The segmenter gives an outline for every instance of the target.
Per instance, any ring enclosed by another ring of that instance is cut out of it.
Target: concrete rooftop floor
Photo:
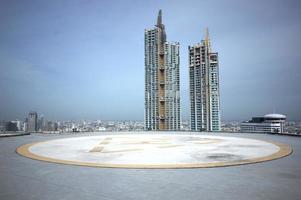
[[[118,200],[131,199],[135,200],[148,199],[171,199],[175,200],[190,199],[194,200],[205,199],[296,199],[301,199],[301,137],[284,136],[261,134],[217,134],[223,136],[234,136],[268,140],[285,143],[291,145],[293,149],[293,154],[287,157],[280,159],[261,163],[228,167],[210,168],[180,169],[132,169],[110,168],[97,168],[50,163],[31,159],[23,157],[15,153],[16,148],[24,144],[43,140],[90,135],[101,135],[105,133],[88,133],[72,135],[68,134],[62,135],[50,135],[34,134],[27,136],[0,138],[0,200],[11,199],[33,200],[50,199],[91,199]]]

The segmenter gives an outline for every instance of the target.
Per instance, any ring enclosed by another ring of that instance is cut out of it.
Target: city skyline
[[[299,1],[276,1],[272,3],[259,1],[251,2],[227,1],[212,2],[206,1],[193,1],[183,4],[177,1],[172,4],[160,1],[150,2],[129,1],[125,3],[86,1],[56,1],[46,2],[26,1],[0,1],[0,44],[0,65],[1,69],[0,80],[1,101],[0,108],[0,120],[24,119],[30,110],[45,114],[52,119],[70,119],[143,120],[144,110],[144,77],[143,32],[146,27],[153,23],[155,13],[161,8],[164,12],[164,19],[168,27],[169,41],[179,41],[181,56],[180,72],[181,76],[181,107],[183,120],[189,119],[189,108],[188,59],[187,46],[203,38],[203,28],[208,26],[211,31],[211,37],[214,42],[213,48],[220,54],[220,62],[222,120],[246,120],[253,116],[258,116],[274,112],[286,114],[289,120],[300,120],[301,116],[300,67],[299,69],[300,57],[297,52],[300,45],[299,36],[301,32],[299,7]]]

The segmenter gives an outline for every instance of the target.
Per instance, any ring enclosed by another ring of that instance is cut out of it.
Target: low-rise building
[[[284,123],[286,119],[286,116],[281,114],[277,114],[273,113],[274,114],[269,114],[265,115],[262,117],[253,117],[252,120],[242,122],[241,125],[241,132],[252,133],[283,133],[284,131]]]

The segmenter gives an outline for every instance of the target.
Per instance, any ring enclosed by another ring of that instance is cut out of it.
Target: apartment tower
[[[191,123],[191,130],[198,131],[220,131],[221,124],[220,121],[220,101],[219,78],[219,74],[218,53],[212,51],[210,41],[208,29],[206,29],[205,39],[198,43],[193,46],[188,46],[189,60],[189,74],[190,96],[190,107],[191,113],[190,117]]]
[[[37,130],[37,122],[38,114],[35,112],[29,112],[28,117],[27,131],[30,132],[36,132]]]
[[[166,41],[165,27],[162,23],[162,12],[160,9],[158,16],[156,25],[153,29],[145,30],[145,130],[180,130],[180,89],[179,66],[180,59],[179,58],[179,43],[177,42],[171,43]]]

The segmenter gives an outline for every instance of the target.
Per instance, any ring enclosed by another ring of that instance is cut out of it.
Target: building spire
[[[158,14],[157,21],[157,25],[159,28],[161,24],[162,26],[162,10],[160,9]]]
[[[209,41],[209,31],[208,27],[206,27],[205,32],[205,37],[206,41]]]
[[[161,34],[162,40],[161,40],[163,44],[166,40],[166,36],[164,23],[163,25],[162,22],[162,11],[160,8],[157,19],[157,23],[156,27],[160,28],[162,30]]]
[[[209,31],[208,27],[206,27],[205,32],[205,43],[209,50],[210,53],[211,51],[211,47],[210,40]]]

